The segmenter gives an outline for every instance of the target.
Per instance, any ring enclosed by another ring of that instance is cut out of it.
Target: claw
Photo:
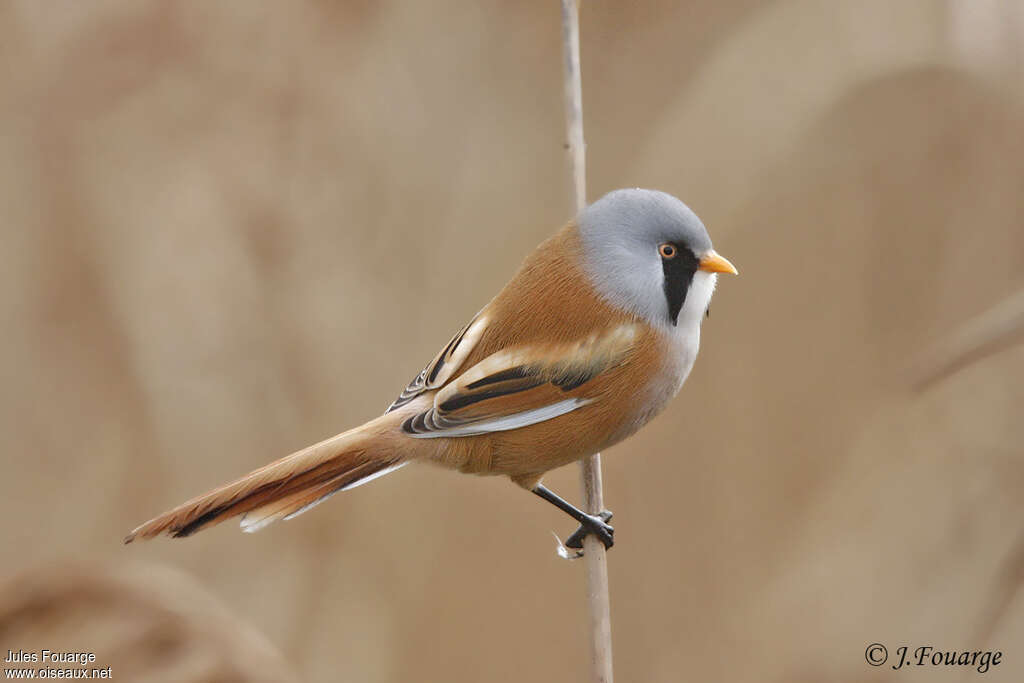
[[[604,509],[597,515],[588,515],[586,520],[565,542],[565,546],[569,548],[582,549],[584,537],[589,534],[593,534],[602,542],[606,549],[610,548],[614,543],[614,528],[608,523],[614,514],[610,511]]]
[[[569,537],[563,546],[560,541],[558,552],[561,557],[568,559],[574,559],[582,556],[583,539],[589,534],[593,534],[602,542],[606,549],[612,547],[614,540],[614,528],[608,524],[612,517],[612,512],[604,510],[595,515],[588,514],[573,505],[542,485],[538,483],[530,491],[553,505],[580,522],[581,526]],[[580,551],[574,554],[569,552],[568,547]]]

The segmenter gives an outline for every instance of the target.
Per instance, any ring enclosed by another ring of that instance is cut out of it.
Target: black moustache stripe
[[[664,278],[664,290],[669,311],[669,318],[673,326],[677,324],[677,319],[694,276],[699,267],[699,260],[689,248],[674,245],[676,249],[676,256],[670,259],[662,258]]]

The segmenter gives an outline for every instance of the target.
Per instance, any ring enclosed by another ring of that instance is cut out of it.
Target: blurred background
[[[13,0],[0,4],[0,309],[4,329],[0,365],[0,649],[87,649],[125,681],[587,681],[583,566],[557,558],[552,530],[564,537],[574,525],[510,483],[415,466],[332,500],[314,512],[250,536],[227,523],[189,539],[120,545],[133,526],[197,493],[379,414],[447,339],[503,285],[529,250],[569,219],[558,2],[367,2],[220,3],[116,0],[47,3]],[[973,667],[892,671],[865,663],[867,644],[1005,651],[985,680],[1024,681],[1024,349],[1020,343],[1024,278],[1024,3],[1014,0],[592,2],[582,8],[582,54],[590,197],[624,186],[650,186],[679,195],[695,209],[742,276],[721,280],[696,366],[682,395],[649,428],[605,454],[605,494],[619,534],[610,558],[615,665],[619,681],[789,681],[976,680]],[[553,472],[547,484],[578,501],[578,468]]]

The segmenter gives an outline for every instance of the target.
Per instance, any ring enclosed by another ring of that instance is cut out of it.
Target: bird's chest
[[[699,327],[689,335],[675,329],[661,336],[663,367],[662,372],[654,374],[647,389],[646,405],[651,414],[648,419],[663,410],[671,399],[680,391],[694,364],[699,346]]]
[[[652,335],[648,348],[636,360],[637,364],[649,365],[651,369],[635,373],[644,375],[646,380],[631,387],[631,391],[624,393],[617,401],[624,419],[611,441],[618,442],[634,433],[662,411],[681,389],[693,366],[699,346],[699,327],[693,334],[685,334],[677,330],[657,331]]]

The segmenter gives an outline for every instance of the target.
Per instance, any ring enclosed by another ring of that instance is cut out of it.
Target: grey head
[[[577,222],[582,241],[584,267],[594,287],[607,302],[657,325],[685,328],[699,327],[701,319],[709,304],[714,289],[716,272],[737,272],[728,262],[714,252],[710,238],[701,220],[680,200],[664,192],[641,189],[624,189],[610,192],[584,209]]]

